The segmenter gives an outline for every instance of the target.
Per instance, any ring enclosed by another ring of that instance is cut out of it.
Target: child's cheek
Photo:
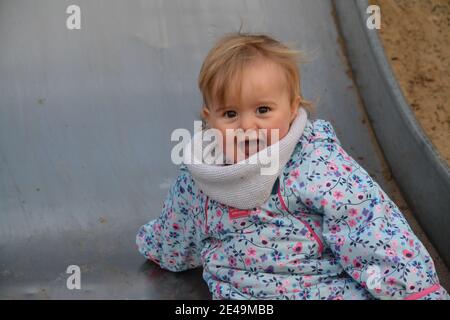
[[[280,128],[275,128],[267,129],[267,142],[268,140],[267,146],[269,146],[277,142],[281,139],[285,137],[288,132],[288,128],[286,127],[282,127]]]

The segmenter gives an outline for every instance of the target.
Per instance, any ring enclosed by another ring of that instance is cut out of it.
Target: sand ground
[[[396,77],[399,82],[404,95],[425,132],[443,158],[450,164],[450,0],[371,0],[370,3],[379,5],[381,9],[381,22],[380,37]]]

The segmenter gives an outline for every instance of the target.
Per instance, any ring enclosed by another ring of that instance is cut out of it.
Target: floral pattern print
[[[179,177],[174,181],[164,202],[161,216],[140,227],[136,240],[139,252],[162,268],[172,271],[179,271],[202,266],[204,279],[208,285],[214,299],[362,299],[448,299],[449,295],[439,282],[432,259],[426,249],[413,232],[397,206],[361,166],[344,151],[331,124],[326,120],[309,121],[290,159],[275,184],[271,195],[264,205],[250,210],[238,210],[212,200],[197,187],[185,165],[181,165]]]

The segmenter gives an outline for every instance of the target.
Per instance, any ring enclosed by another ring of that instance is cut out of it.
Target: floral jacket
[[[439,282],[432,259],[424,246],[413,232],[397,206],[361,166],[343,150],[331,124],[327,121],[319,119],[314,121],[308,120],[306,127],[282,173],[273,187],[272,194],[265,204],[251,210],[241,210],[218,203],[197,187],[185,165],[181,165],[179,175],[172,185],[164,202],[160,217],[145,224],[139,230],[136,241],[140,253],[163,268],[172,271],[181,271],[202,266],[204,278],[214,299],[448,299],[449,295]]]

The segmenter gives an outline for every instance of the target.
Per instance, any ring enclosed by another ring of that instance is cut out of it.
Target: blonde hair
[[[259,57],[275,62],[283,69],[286,76],[291,104],[298,95],[301,98],[300,105],[311,113],[314,112],[313,102],[304,100],[300,92],[301,84],[300,80],[299,63],[306,61],[301,51],[295,50],[265,34],[243,33],[239,32],[228,34],[221,38],[209,52],[204,61],[201,68],[198,79],[198,85],[203,97],[203,106],[209,109],[213,102],[217,102],[221,105],[224,105],[227,94],[231,84],[235,85],[239,95],[242,81],[242,72],[244,67]],[[202,114],[201,119],[204,121]]]

